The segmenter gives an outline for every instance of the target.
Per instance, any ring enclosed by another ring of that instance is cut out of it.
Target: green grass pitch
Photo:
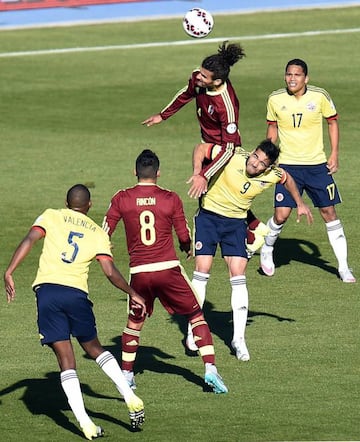
[[[142,149],[151,148],[160,155],[162,172],[159,184],[177,191],[182,197],[190,224],[197,202],[188,198],[186,180],[191,174],[191,151],[200,136],[192,104],[169,120],[153,128],[142,127],[140,121],[161,109],[186,82],[190,73],[206,55],[214,53],[222,40],[241,41],[248,56],[233,67],[231,77],[241,101],[241,129],[244,147],[250,149],[265,136],[265,111],[267,95],[282,85],[284,67],[289,58],[302,57],[309,63],[310,83],[326,88],[333,97],[340,115],[341,141],[340,170],[335,177],[344,201],[337,209],[348,239],[350,265],[359,279],[359,168],[359,87],[360,7],[215,16],[215,28],[208,38],[200,41],[189,39],[183,32],[180,19],[146,22],[6,31],[0,32],[1,162],[1,241],[0,266],[4,271],[14,249],[38,214],[48,207],[62,208],[67,188],[78,182],[90,185],[93,198],[92,218],[100,224],[113,192],[136,182],[132,173],[135,158]],[[359,284],[344,284],[336,277],[336,262],[318,213],[314,210],[315,224],[310,227],[291,218],[278,241],[275,258],[279,268],[272,279],[258,274],[259,256],[250,261],[247,273],[250,302],[247,341],[251,356],[250,363],[239,363],[230,352],[231,331],[230,289],[226,267],[219,256],[215,259],[204,309],[214,336],[218,368],[229,389],[229,394],[218,396],[204,391],[202,359],[186,356],[182,342],[185,325],[181,318],[170,318],[159,304],[144,327],[136,370],[137,390],[146,407],[146,422],[141,433],[129,433],[126,406],[119,400],[111,382],[75,345],[86,407],[96,423],[103,426],[110,441],[187,442],[331,441],[359,440],[359,364]],[[1,374],[0,379],[0,433],[6,441],[76,441],[82,438],[59,384],[57,363],[51,351],[38,343],[34,297],[30,288],[35,274],[40,247],[36,248],[15,274],[17,300],[8,306],[4,296],[0,311]],[[90,297],[94,301],[100,340],[119,358],[119,339],[126,320],[126,299],[105,280],[96,263],[90,270]],[[128,272],[128,260],[121,226],[114,236],[116,263],[126,276]],[[272,190],[257,199],[253,210],[265,222],[272,213]],[[101,49],[55,52],[50,50],[88,47]],[[191,278],[194,263],[182,262]],[[141,45],[154,42],[162,45]]]

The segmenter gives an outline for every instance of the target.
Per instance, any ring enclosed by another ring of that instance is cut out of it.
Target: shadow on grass
[[[213,304],[207,301],[205,301],[203,308],[205,318],[209,325],[212,334],[218,336],[230,350],[231,354],[234,354],[233,349],[231,347],[231,342],[233,334],[233,328],[232,311],[216,311]],[[249,310],[248,314],[247,327],[251,326],[257,316],[263,316],[268,317],[280,322],[295,322],[295,320],[291,318],[283,317],[270,313]],[[182,334],[185,336],[187,335],[187,320],[182,316],[174,315],[171,320],[177,323]],[[198,352],[193,352],[188,349],[185,344],[185,337],[182,342],[185,349],[185,353],[189,356],[196,356]]]
[[[276,269],[282,266],[290,265],[291,261],[296,261],[308,265],[320,268],[329,273],[338,276],[338,272],[336,268],[330,265],[328,261],[321,258],[321,254],[317,245],[309,241],[296,239],[285,239],[279,238],[276,242],[274,249],[274,261]],[[260,267],[258,272],[263,275],[264,275]]]
[[[189,382],[202,387],[204,392],[212,392],[212,389],[205,384],[203,378],[197,375],[188,369],[171,363],[168,361],[175,359],[175,357],[155,347],[149,346],[140,346],[137,355],[134,370],[135,374],[143,373],[145,370],[157,373],[162,373],[171,374],[182,377]],[[121,336],[112,339],[114,346],[105,346],[106,350],[110,351],[117,359],[119,361],[121,361]]]
[[[72,422],[68,418],[64,412],[70,410],[65,394],[61,386],[59,372],[50,372],[45,375],[47,378],[31,378],[21,380],[0,391],[0,397],[10,394],[18,390],[25,390],[21,398],[20,398],[31,414],[36,415],[44,415],[51,419],[59,426],[66,430],[83,437],[82,431]],[[113,423],[131,431],[130,425],[105,414],[92,411],[86,407],[88,413],[92,418],[99,419]],[[84,395],[97,398],[115,400],[120,402],[119,396],[113,397],[107,396],[94,392],[88,384],[81,384],[81,388]],[[100,377],[105,375],[99,371]],[[86,397],[85,399],[85,407],[86,405]]]

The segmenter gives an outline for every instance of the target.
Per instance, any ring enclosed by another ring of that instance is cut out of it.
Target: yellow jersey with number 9
[[[207,193],[201,199],[201,207],[212,212],[231,218],[246,218],[247,212],[250,208],[254,198],[268,188],[278,183],[286,180],[286,174],[284,170],[278,167],[274,166],[268,169],[263,173],[255,177],[249,177],[246,172],[246,163],[250,154],[241,148],[236,148],[234,155],[224,169],[216,175],[210,180]],[[216,149],[213,149],[212,156],[216,155]]]

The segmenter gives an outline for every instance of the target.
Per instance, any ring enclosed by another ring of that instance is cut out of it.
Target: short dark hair
[[[279,147],[274,144],[270,139],[264,139],[257,147],[257,149],[261,149],[268,158],[270,162],[270,165],[274,164],[277,160],[279,156],[280,151]]]
[[[160,166],[160,162],[158,156],[152,151],[148,149],[144,149],[141,153],[136,160],[136,177],[145,179],[149,178],[156,178]]]
[[[287,64],[285,68],[285,73],[290,65],[294,65],[299,66],[301,67],[306,77],[308,73],[308,67],[306,63],[306,62],[301,59],[299,59],[295,58],[295,59],[290,60]]]
[[[67,204],[69,208],[83,208],[87,206],[88,205],[91,198],[91,195],[89,190],[85,185],[81,184],[76,184],[69,189],[67,193],[66,200]]]
[[[228,79],[230,71],[230,67],[234,65],[238,61],[245,56],[244,50],[240,44],[228,44],[228,41],[224,41],[219,48],[217,54],[210,55],[203,60],[202,65],[203,68],[208,70],[208,71],[212,72],[212,80],[221,79],[223,83]]]

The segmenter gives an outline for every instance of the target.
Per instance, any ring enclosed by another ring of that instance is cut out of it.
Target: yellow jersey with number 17
[[[47,283],[58,284],[80,289],[88,294],[88,275],[90,263],[96,258],[98,259],[105,258],[112,259],[109,237],[105,231],[87,216],[77,211],[69,209],[47,209],[37,218],[32,227],[43,231],[45,236],[42,252],[39,261],[39,268],[35,279],[33,283],[33,287],[39,284]]]
[[[260,194],[265,190],[279,182],[284,183],[286,180],[286,173],[283,169],[274,166],[268,169],[263,173],[255,177],[248,176],[246,172],[246,163],[250,154],[241,148],[236,148],[234,155],[224,169],[212,178],[209,183],[208,190],[205,195],[201,198],[201,207],[214,213],[231,218],[246,218],[247,212],[250,208],[255,197]],[[216,155],[216,146],[214,146],[211,156]]]
[[[267,120],[268,124],[276,123],[278,127],[278,132],[280,152],[279,163],[289,165],[316,165],[326,162],[326,155],[324,150],[323,137],[323,118],[328,119],[337,119],[337,112],[334,104],[326,90],[314,86],[308,85],[305,92],[302,96],[298,97],[288,93],[287,89],[283,88],[273,92],[268,98],[267,109]]]

